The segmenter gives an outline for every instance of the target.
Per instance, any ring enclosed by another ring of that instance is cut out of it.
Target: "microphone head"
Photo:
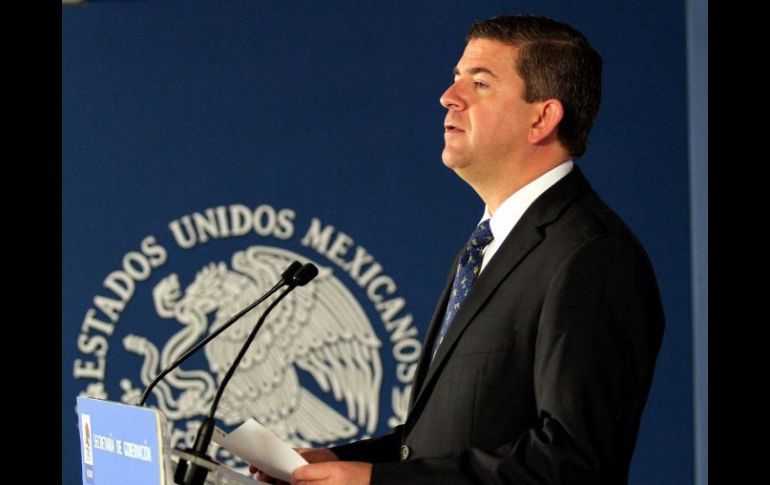
[[[289,282],[290,286],[304,286],[310,281],[318,275],[318,269],[313,263],[307,263],[294,273]]]
[[[302,266],[302,264],[295,260],[293,261],[281,275],[282,281],[287,282],[291,279]]]

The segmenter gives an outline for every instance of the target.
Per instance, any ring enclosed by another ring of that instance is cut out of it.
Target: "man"
[[[486,204],[482,223],[453,263],[447,283],[434,315],[412,391],[411,406],[406,422],[385,436],[333,448],[300,451],[312,463],[294,471],[294,484],[470,484],[583,484],[626,483],[641,416],[650,386],[665,321],[654,274],[644,250],[622,221],[598,197],[572,160],[582,155],[601,99],[601,57],[591,48],[584,36],[565,24],[534,16],[509,16],[477,22],[470,28],[464,52],[454,71],[454,82],[439,99],[446,110],[443,162],[471,186]]]

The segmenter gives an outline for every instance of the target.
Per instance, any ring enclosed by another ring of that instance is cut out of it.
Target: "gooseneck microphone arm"
[[[303,266],[297,261],[293,261],[281,275],[281,279],[269,290],[261,297],[232,317],[215,331],[183,354],[154,378],[142,394],[138,405],[143,406],[150,394],[152,390],[165,376],[180,365],[192,355],[222,332],[228,328],[248,312],[266,299],[282,287],[292,282],[292,279]]]
[[[207,461],[211,461],[206,452],[211,440],[215,426],[215,413],[220,399],[229,381],[259,330],[265,322],[267,316],[288,293],[298,286],[304,286],[318,274],[318,268],[311,263],[306,263],[290,277],[286,283],[287,287],[267,308],[250,334],[231,365],[221,382],[217,393],[213,401],[208,415],[204,420],[197,433],[193,448],[185,451],[196,457]],[[206,467],[193,463],[188,464],[185,460],[180,460],[175,477],[175,483],[185,485],[202,485],[208,472]]]

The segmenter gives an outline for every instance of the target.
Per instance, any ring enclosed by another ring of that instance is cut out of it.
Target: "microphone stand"
[[[138,403],[139,407],[144,405],[152,390],[165,376],[180,365],[203,346],[218,336],[222,332],[228,328],[248,312],[270,296],[283,286],[291,283],[293,277],[303,266],[297,261],[293,261],[281,275],[281,279],[266,293],[261,297],[232,317],[218,329],[183,354],[156,376],[152,382],[147,387],[143,393]]]
[[[198,459],[208,463],[214,466],[219,465],[206,454],[215,426],[215,413],[220,399],[229,381],[259,330],[264,323],[267,316],[285,296],[298,286],[304,286],[318,274],[318,268],[310,262],[298,269],[288,281],[286,290],[277,297],[267,308],[241,348],[234,361],[223,378],[212,404],[208,415],[204,420],[198,431],[194,444],[192,448],[182,450]],[[174,477],[174,483],[184,485],[203,485],[210,468],[193,462],[188,464],[186,459],[180,459]]]

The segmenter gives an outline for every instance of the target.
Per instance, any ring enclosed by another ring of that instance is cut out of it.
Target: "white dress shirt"
[[[479,223],[490,218],[490,228],[494,239],[484,249],[481,271],[483,270],[529,206],[549,188],[565,176],[573,169],[574,163],[570,160],[555,167],[523,187],[511,195],[499,206],[494,215],[490,215],[488,207],[485,206],[484,214]]]

